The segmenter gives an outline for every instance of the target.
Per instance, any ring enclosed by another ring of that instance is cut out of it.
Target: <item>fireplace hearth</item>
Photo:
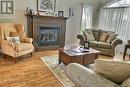
[[[43,50],[48,50],[57,49],[61,47],[64,47],[65,41],[66,24],[66,19],[68,18],[62,17],[57,17],[49,16],[35,15],[25,14],[27,17],[27,24],[28,32],[27,30],[28,36],[29,36],[33,38],[33,44],[35,48],[36,51]]]

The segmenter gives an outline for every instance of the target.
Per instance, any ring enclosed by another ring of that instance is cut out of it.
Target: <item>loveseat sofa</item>
[[[65,72],[68,77],[76,84],[76,87],[130,87],[130,63],[115,61],[109,61],[98,59],[97,61],[96,59],[93,70],[89,68],[83,66],[79,64],[75,63],[68,64],[65,68]]]
[[[93,29],[86,29],[82,32],[84,33],[82,34],[77,35],[77,38],[80,39],[80,44],[83,45],[87,42],[89,42],[89,46],[95,49],[100,51],[102,55],[103,54],[111,56],[114,56],[115,54],[115,50],[116,46],[123,43],[122,40],[117,38],[117,34],[113,33],[115,32],[109,31],[100,30],[98,29],[99,30]]]

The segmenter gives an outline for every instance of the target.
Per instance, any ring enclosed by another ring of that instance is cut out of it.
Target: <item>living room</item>
[[[129,24],[129,20],[130,16],[129,12],[130,0],[22,0],[0,0],[0,34],[1,44],[0,67],[0,87],[130,87],[130,67],[129,69],[130,64],[129,61],[130,53],[128,48],[130,48]]]

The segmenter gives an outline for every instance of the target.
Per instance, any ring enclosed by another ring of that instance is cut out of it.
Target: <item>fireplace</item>
[[[38,45],[41,46],[55,45],[58,45],[59,43],[59,35],[60,37],[59,32],[59,27],[39,27],[38,41]]]
[[[35,15],[25,14],[27,18],[27,28],[28,28],[27,30],[28,36],[33,38],[33,44],[35,48],[36,51],[43,50],[48,50],[57,49],[61,47],[64,47],[65,41],[66,24],[66,19],[69,19],[65,17],[57,17],[51,16]]]

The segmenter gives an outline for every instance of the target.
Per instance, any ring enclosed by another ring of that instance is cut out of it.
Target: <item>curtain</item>
[[[130,21],[130,8],[114,8],[106,9],[108,8],[104,8],[100,10],[99,24],[99,28],[105,30],[109,31],[113,31],[118,34],[118,38],[122,39],[123,40],[123,44],[119,46],[118,46],[116,50],[119,52],[123,52],[124,51],[124,47],[127,42],[128,38],[128,29],[130,29],[130,23],[129,25]]]
[[[81,31],[85,29],[91,29],[92,27],[92,22],[93,12],[93,8],[89,6],[83,5],[82,19]]]

